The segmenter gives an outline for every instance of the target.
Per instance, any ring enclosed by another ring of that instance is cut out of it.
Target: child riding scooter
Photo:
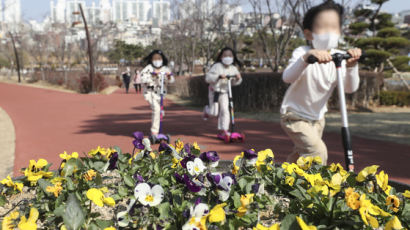
[[[209,82],[209,104],[204,109],[203,116],[204,120],[207,120],[209,116],[218,116],[218,138],[223,137],[229,142],[231,135],[229,132],[230,121],[229,100],[229,89],[231,85],[236,86],[242,83],[242,78],[239,72],[237,67],[241,67],[241,63],[237,58],[235,52],[231,48],[227,47],[222,49],[217,58],[215,64],[213,64],[205,79],[208,84]],[[235,76],[229,78],[226,76]]]

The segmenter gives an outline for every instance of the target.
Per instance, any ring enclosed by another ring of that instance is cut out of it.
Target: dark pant
[[[141,93],[141,84],[134,84],[134,85],[136,92],[137,93]]]
[[[125,74],[121,77],[123,77],[123,80],[126,91],[126,93],[128,93],[130,82],[130,76]]]

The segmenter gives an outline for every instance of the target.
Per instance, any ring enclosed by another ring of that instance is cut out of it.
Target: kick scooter
[[[229,99],[230,119],[230,132],[226,132],[223,134],[218,134],[217,137],[219,139],[224,140],[225,143],[236,142],[242,142],[242,144],[245,140],[245,134],[243,133],[235,132],[235,125],[234,108],[231,83],[232,78],[234,78],[237,76],[226,76],[226,77],[228,81],[228,93]]]
[[[344,87],[341,65],[343,60],[351,59],[351,54],[336,53],[332,55],[332,59],[335,64],[337,72],[338,95],[339,99],[340,109],[342,125],[341,131],[342,137],[342,141],[344,150],[346,167],[350,172],[354,172],[354,166],[353,153],[351,141],[351,137],[348,124],[347,110],[346,107]],[[314,56],[312,55],[308,57],[308,63],[313,64],[319,60]]]

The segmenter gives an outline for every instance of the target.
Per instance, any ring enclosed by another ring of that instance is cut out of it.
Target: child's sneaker
[[[207,121],[209,117],[208,113],[206,111],[206,106],[203,111],[202,117],[204,121]]]

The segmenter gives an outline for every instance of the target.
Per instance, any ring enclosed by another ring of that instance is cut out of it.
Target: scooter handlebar
[[[352,57],[351,55],[347,53],[345,54],[340,53],[336,53],[331,55],[332,56],[332,60],[335,61],[337,59],[346,60],[351,58]],[[318,63],[318,59],[313,55],[310,55],[307,60],[307,63],[312,64],[316,63],[317,61]]]

